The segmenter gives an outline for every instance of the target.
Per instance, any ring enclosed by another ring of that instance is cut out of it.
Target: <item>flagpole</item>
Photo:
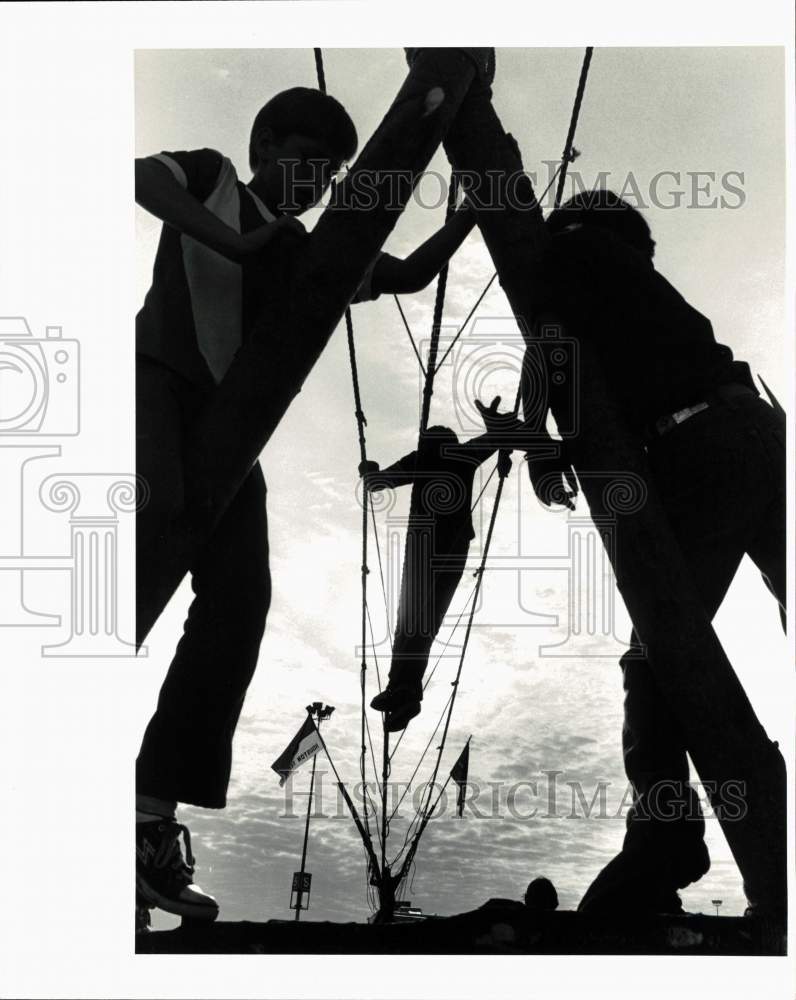
[[[308,841],[314,786],[314,782],[317,760],[317,754],[313,756],[309,794],[300,869],[300,878],[296,901],[295,920],[299,922],[302,907],[304,879],[305,872]],[[319,730],[322,719],[319,714],[318,723],[315,729]],[[312,715],[311,706],[309,708],[310,715]]]
[[[299,922],[302,909],[302,903],[305,893],[304,884],[309,831],[314,789],[314,780],[316,771],[317,757],[317,752],[313,757],[304,836],[298,884],[296,888],[295,913],[295,920]],[[320,723],[331,716],[334,710],[332,706],[323,706],[322,702],[315,702],[305,708],[322,745],[323,742],[319,732]],[[317,724],[314,720],[317,715]]]

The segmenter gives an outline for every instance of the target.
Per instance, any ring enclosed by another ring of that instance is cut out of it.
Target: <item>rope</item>
[[[420,426],[421,436],[427,429],[434,378],[437,371],[436,360],[443,314],[449,267],[447,262],[440,271],[438,276],[432,324],[431,338],[424,387]],[[449,220],[454,213],[459,185],[457,174],[453,173],[449,187],[445,221]]]
[[[361,590],[361,642],[362,656],[360,668],[361,719],[360,774],[364,788],[366,784],[366,684],[367,662],[367,578],[369,573],[368,562],[368,500],[365,496],[362,513]],[[367,459],[365,434],[366,418],[362,407],[352,319],[350,308],[346,308],[345,317],[348,350],[354,398],[360,456],[360,461],[364,463]],[[322,48],[314,48],[315,63],[318,86],[322,93],[327,93]],[[369,824],[367,800],[363,798],[363,812],[365,826],[369,833]]]
[[[322,48],[314,48],[314,53],[318,86],[322,93],[326,94],[326,86]]]
[[[550,181],[538,200],[541,204],[552,186],[558,181],[555,199],[555,208],[560,206],[569,163],[573,162],[580,155],[574,147],[574,140],[585,91],[593,51],[593,47],[586,47],[569,126],[561,161],[558,165]],[[439,371],[497,276],[496,271],[491,277],[446,350],[435,370]],[[519,405],[519,394],[515,408],[515,412]]]
[[[593,52],[593,47],[586,47],[582,65],[574,104],[562,158],[562,164],[559,176],[555,200],[555,208],[560,207],[569,162],[575,159],[573,142],[584,95],[588,74]]]
[[[510,469],[508,463],[499,469],[499,480],[491,517],[480,565],[477,571],[477,580],[474,597],[469,616],[455,680],[452,682],[453,690],[442,738],[433,774],[429,786],[429,790],[433,788],[438,772],[448,732],[461,674],[470,636],[479,594],[501,498],[506,477]],[[426,807],[425,817],[431,816]],[[430,803],[430,792],[427,801]]]
[[[397,295],[393,295],[394,299],[415,355],[418,361],[422,373],[425,379],[427,373],[409,325]]]
[[[412,782],[421,766],[447,711],[450,700],[453,696],[451,693],[448,700],[440,713],[440,717],[414,770],[410,778],[407,786],[390,816],[390,820],[393,819],[410,788]]]
[[[499,481],[481,562],[476,574],[477,580],[453,689],[448,701],[445,725],[426,800],[422,806],[422,818],[401,872],[402,879],[407,874],[407,863],[411,866],[420,837],[440,798],[431,805],[431,797],[438,773],[452,715],[479,594],[503,489],[511,464],[498,462]],[[424,376],[424,385],[419,434],[418,452],[428,425],[434,379],[494,281],[497,274],[493,274],[437,365],[437,356],[448,275],[447,263],[438,276],[428,360],[425,368],[398,298],[394,298],[414,352]],[[365,793],[363,798],[365,825],[369,823],[367,803],[370,799],[365,780],[366,734],[370,737],[365,708],[366,653],[367,625],[370,619],[367,603],[367,538],[368,502],[366,497],[363,507],[362,534],[362,585],[361,740],[360,771]],[[569,164],[578,154],[573,145],[594,47],[586,47],[561,163],[544,193],[548,191],[558,177],[555,206],[560,205]],[[361,461],[366,462],[365,426],[366,419],[362,409],[351,315],[347,308],[345,318]],[[391,764],[388,733],[385,726],[381,794],[382,815],[379,836],[383,872],[386,864],[386,845],[390,823],[405,796],[387,818],[387,790]],[[326,86],[322,49],[315,48],[314,53],[319,89],[326,94]],[[446,222],[454,211],[458,192],[458,179],[454,172],[451,178],[446,215]],[[419,504],[419,486],[416,481],[413,486],[409,517]],[[439,722],[413,774],[414,778],[439,727]],[[409,827],[400,854],[406,846],[410,833],[420,813],[420,809]],[[379,564],[386,605],[386,593],[379,549]],[[514,411],[520,409],[521,379]],[[446,643],[446,648],[461,619],[461,613]],[[492,477],[490,476],[473,506],[477,504]],[[371,504],[371,515],[378,547],[374,512]],[[406,547],[403,572],[407,569]]]
[[[497,276],[497,271],[491,277],[463,322],[443,355],[443,356],[436,368],[435,373],[439,371],[466,327]]]
[[[371,519],[376,547],[378,565],[387,626],[387,632],[391,650],[392,648],[392,636],[389,630],[389,610],[383,566],[381,551],[372,498],[370,500],[370,507]],[[381,680],[378,676],[379,689],[381,692]],[[374,644],[374,659],[375,657],[375,642]]]

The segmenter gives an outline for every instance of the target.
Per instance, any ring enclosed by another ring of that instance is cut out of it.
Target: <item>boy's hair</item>
[[[655,242],[652,238],[649,225],[641,213],[613,192],[605,189],[597,189],[577,194],[551,213],[546,220],[551,233],[557,233],[574,224],[607,229],[652,260],[654,254]]]
[[[433,442],[433,447],[440,449],[446,446],[454,446],[459,444],[459,439],[455,432],[449,427],[442,425],[435,425],[427,428],[424,437],[428,441]]]
[[[352,158],[358,146],[358,136],[352,119],[339,101],[317,89],[302,87],[295,87],[276,94],[258,112],[252,125],[249,147],[249,161],[251,169],[255,171],[258,164],[256,148],[257,137],[265,127],[270,128],[276,137],[281,138],[291,134],[302,134],[324,143],[341,162]]]

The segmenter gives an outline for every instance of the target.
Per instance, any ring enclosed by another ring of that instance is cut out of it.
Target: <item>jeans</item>
[[[248,685],[256,665],[271,594],[268,552],[265,482],[259,464],[255,465],[191,569],[192,601],[181,637],[158,698],[157,708],[147,727],[137,760],[136,785],[139,794],[206,807],[224,807],[232,760],[232,740]],[[137,515],[137,601],[140,608],[147,597],[148,568],[184,498],[182,449],[186,434],[208,394],[157,363],[141,357],[137,363],[137,470],[149,489],[149,498]]]
[[[453,533],[453,538],[436,539],[433,532],[410,529],[407,534],[407,552],[401,584],[401,590],[397,621],[393,644],[389,682],[391,687],[403,686],[412,687],[422,699],[422,679],[427,667],[429,654],[465,570],[470,541],[468,531]]]
[[[785,424],[769,404],[751,393],[718,402],[649,444],[648,455],[652,477],[708,615],[714,618],[744,555],[748,553],[784,612],[786,584]],[[623,741],[625,770],[634,790],[634,804],[628,814],[624,849],[648,846],[687,853],[704,838],[704,823],[694,791],[687,786],[689,772],[683,736],[676,718],[677,706],[668,704],[658,691],[648,662],[632,651],[622,658],[625,691]],[[682,816],[686,822],[671,821]]]

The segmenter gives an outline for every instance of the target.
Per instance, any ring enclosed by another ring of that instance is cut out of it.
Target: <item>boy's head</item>
[[[259,190],[271,208],[293,215],[299,214],[318,202],[335,174],[345,161],[354,157],[358,143],[358,137],[352,120],[338,100],[316,89],[295,87],[275,95],[259,111],[252,126],[249,147],[249,162]]]
[[[635,248],[652,261],[656,242],[652,238],[650,228],[643,215],[635,208],[611,191],[602,189],[580,192],[552,212],[546,220],[550,232],[557,233],[574,224],[605,229]]]
[[[459,439],[455,432],[449,427],[442,425],[435,425],[427,428],[424,437],[424,441],[428,447],[438,454],[442,454],[446,448],[454,447],[459,444]]]

